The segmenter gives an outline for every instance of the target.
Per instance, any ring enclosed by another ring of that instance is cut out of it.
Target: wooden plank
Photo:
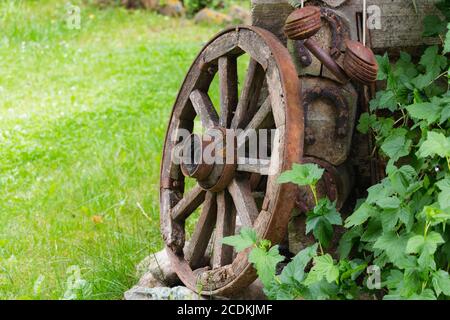
[[[236,108],[238,103],[238,81],[237,62],[237,58],[235,57],[224,56],[224,57],[219,58],[218,64],[219,68],[220,103],[220,125],[223,127],[229,127],[231,123]]]
[[[231,126],[233,128],[245,127],[257,110],[259,98],[264,80],[265,76],[265,71],[257,61],[251,58],[247,72],[246,78],[244,84],[241,94]]]
[[[189,263],[191,267],[195,268],[199,267],[199,263],[203,260],[207,246],[212,235],[216,221],[217,210],[217,206],[215,194],[207,192],[201,214],[197,223],[193,234],[186,249],[185,254],[185,258]]]
[[[256,130],[260,128],[269,115],[271,111],[271,102],[269,97],[267,97],[261,106],[253,117],[248,124],[246,128],[246,130],[252,130],[252,129]]]
[[[237,171],[253,173],[256,173],[262,175],[269,175],[270,171],[270,160],[264,160],[258,159],[258,163],[254,164],[248,163],[248,161],[245,161],[245,163],[239,163],[237,166]]]
[[[286,43],[286,37],[283,30],[285,21],[288,16],[293,10],[292,6],[285,0],[284,1],[276,0],[252,0],[252,25],[260,27],[268,30],[275,34],[285,45]]]
[[[171,209],[171,216],[173,220],[178,221],[182,221],[186,220],[189,215],[198,208],[205,198],[206,191],[202,189],[199,185],[197,185],[186,193],[182,199]]]
[[[211,128],[217,126],[219,122],[219,118],[217,113],[211,101],[211,100],[207,94],[199,90],[194,90],[190,95],[190,99],[195,110],[197,114],[200,118],[203,128]]]
[[[233,180],[228,187],[228,189],[232,197],[238,214],[241,220],[243,225],[248,227],[252,227],[254,222],[258,216],[259,212],[252,194],[249,182],[246,178],[242,179],[237,177],[233,179]]]
[[[238,32],[233,32],[224,35],[217,39],[206,48],[204,52],[204,57],[203,62],[208,63],[212,62],[222,56],[234,54],[232,55],[239,55],[242,51],[238,47]]]
[[[217,217],[215,235],[214,247],[212,263],[212,268],[217,268],[231,263],[233,259],[233,247],[222,244],[222,238],[229,236],[234,235],[236,220],[236,212],[233,206],[233,202],[228,192],[227,191],[223,191],[217,194]]]
[[[239,37],[239,47],[247,53],[263,67],[263,69],[266,69],[268,61],[272,55],[270,49],[266,46],[261,46],[261,37],[258,35],[248,30],[241,30]]]

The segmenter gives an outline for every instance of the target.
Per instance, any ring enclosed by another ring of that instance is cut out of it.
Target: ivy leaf
[[[362,233],[363,230],[361,226],[357,226],[357,227],[351,229],[345,233],[344,234],[341,238],[339,242],[338,251],[340,255],[340,259],[342,260],[347,258],[356,240],[361,237]]]
[[[409,113],[413,118],[421,120],[426,120],[428,125],[435,123],[439,118],[440,120],[442,108],[437,104],[429,102],[424,102],[426,103],[419,103],[408,106],[406,108]]]
[[[376,93],[376,97],[370,103],[370,111],[374,111],[378,109],[387,109],[393,112],[398,108],[396,97],[394,92],[390,90],[385,90],[387,91],[379,91]]]
[[[384,137],[390,136],[389,135],[393,129],[394,125],[394,120],[391,118],[384,118],[380,117],[372,126],[375,131],[380,135]]]
[[[247,227],[243,227],[241,230],[239,235],[237,235],[226,237],[222,239],[222,243],[228,245],[233,246],[237,252],[240,252],[244,250],[257,244],[257,236],[256,231],[251,228]]]
[[[377,110],[379,108],[380,104],[380,100],[382,93],[382,91],[377,91],[379,92],[376,92],[375,96],[369,103],[369,107],[372,112]]]
[[[361,241],[368,242],[374,242],[378,240],[382,233],[383,232],[380,220],[378,219],[371,219],[368,223],[366,228],[364,232],[361,237]]]
[[[386,209],[398,209],[399,205],[400,207],[401,202],[399,198],[395,196],[390,196],[392,197],[388,197],[382,198],[376,201],[376,204],[380,207]]]
[[[340,215],[337,211],[334,203],[333,203],[327,198],[319,200],[318,205],[314,208],[313,212],[308,215],[306,222],[306,235],[312,231],[313,231],[314,237],[320,241],[323,246],[328,247],[331,241],[333,234],[333,225],[342,225],[342,219]]]
[[[408,139],[406,139],[405,135],[397,134],[397,131],[393,131],[394,133],[387,137],[381,146],[382,151],[391,159],[395,162],[402,157],[408,155],[410,147],[411,147],[412,141]]]
[[[446,209],[450,207],[450,178],[447,178],[436,183],[436,184],[441,191],[438,196],[438,198],[439,204],[441,209]]]
[[[384,91],[380,97],[380,106],[379,108],[383,109],[387,109],[392,112],[394,112],[397,108],[397,103],[395,93],[392,91]]]
[[[385,179],[380,182],[380,183],[369,188],[368,189],[368,195],[366,201],[369,204],[376,204],[377,201],[386,197],[388,197],[394,194],[395,192],[390,184],[390,183],[389,179]]]
[[[450,138],[445,137],[442,133],[438,133],[433,131],[429,131],[427,137],[427,138],[422,144],[417,154],[418,156],[423,158],[437,155],[441,157],[450,157]]]
[[[389,166],[387,170],[388,172],[388,176],[391,183],[393,189],[399,194],[403,197],[405,196],[409,188],[413,183],[417,175],[416,171],[411,165],[405,165],[397,169],[394,165],[391,169]]]
[[[435,15],[425,16],[423,23],[424,23],[424,28],[423,37],[433,37],[443,33],[446,29],[446,24],[445,20],[441,20],[438,16]]]
[[[406,253],[421,253],[425,251],[429,254],[434,254],[437,249],[437,245],[444,243],[442,236],[438,233],[434,231],[431,231],[426,238],[422,235],[418,235],[411,237],[408,241],[406,249]]]
[[[442,293],[447,296],[450,296],[450,278],[449,273],[443,270],[439,270],[433,273],[433,275],[432,282],[437,296],[438,296]]]
[[[408,241],[406,249],[406,253],[412,253],[419,254],[418,262],[420,266],[424,268],[435,268],[435,263],[432,257],[436,251],[439,244],[445,243],[442,237],[439,233],[432,231],[425,237],[422,235],[418,235],[411,237]]]
[[[320,242],[323,247],[328,248],[329,248],[333,237],[333,228],[331,224],[327,221],[320,219],[313,231],[313,234],[316,239]]]
[[[345,260],[341,260],[339,263],[339,267],[341,275],[340,276],[340,282],[341,282],[347,279],[351,279],[355,281],[367,267],[367,263],[363,262],[362,260],[356,259],[348,262]]]
[[[248,261],[254,265],[257,271],[259,277],[264,286],[268,287],[274,278],[276,273],[276,268],[277,264],[283,261],[284,257],[279,254],[278,246],[273,246],[270,250],[266,251],[265,249],[259,247],[255,247],[250,253],[248,257]]]
[[[342,225],[342,219],[340,213],[337,211],[335,202],[331,202],[328,198],[324,198],[319,200],[318,204],[314,209],[314,211],[313,211],[315,215],[319,215],[326,219],[331,225]]]
[[[438,76],[443,69],[447,66],[447,59],[445,56],[439,55],[439,47],[436,45],[427,48],[421,58],[419,64],[425,68],[425,74],[420,74],[415,78],[411,82],[420,90],[424,89],[431,85]]]
[[[338,281],[339,276],[339,269],[337,265],[335,265],[332,257],[329,253],[324,255],[314,257],[313,261],[314,265],[311,269],[307,277],[304,282],[304,285],[309,286],[322,280],[323,279],[327,279],[325,280],[330,283]]]
[[[358,131],[363,134],[367,134],[369,130],[369,129],[372,125],[372,124],[376,122],[376,116],[374,115],[369,115],[369,113],[363,113],[360,118],[359,121],[357,128]]]
[[[417,89],[422,90],[426,88],[432,84],[436,76],[434,73],[428,72],[424,74],[420,74],[411,80],[411,82]]]
[[[380,214],[380,218],[382,225],[382,227],[384,231],[389,231],[394,229],[397,224],[399,220],[399,216],[401,212],[402,211],[397,208],[395,209],[383,210],[384,211]]]
[[[305,274],[304,270],[309,263],[317,254],[318,243],[313,245],[302,250],[294,257],[290,263],[286,265],[282,272],[280,276],[280,280],[284,283],[293,285],[297,282],[301,283],[304,279]]]
[[[339,287],[335,284],[337,283],[329,283],[325,280],[320,280],[322,281],[316,282],[307,287],[307,290],[305,290],[305,294],[303,295],[304,299],[313,300],[328,300],[334,298],[332,297],[336,297],[339,292]]]
[[[376,55],[377,65],[378,63],[379,69],[377,77],[377,80],[386,80],[391,72],[391,65],[387,54],[386,52],[384,56],[382,56]]]
[[[426,72],[435,76],[433,77],[437,77],[440,73],[447,65],[447,58],[439,54],[439,47],[436,45],[427,48],[421,58],[419,64],[423,66],[428,71]]]
[[[425,206],[419,216],[425,216],[426,221],[431,223],[433,226],[439,224],[447,222],[450,218],[450,213],[446,212],[445,211],[438,208],[436,208],[432,206]]]
[[[417,76],[418,72],[416,67],[414,63],[412,63],[412,60],[411,55],[405,52],[400,52],[400,56],[398,60],[395,65],[395,73],[394,71],[395,76],[399,77],[403,82],[408,81],[413,78]]]
[[[294,163],[292,169],[293,170],[286,171],[281,174],[278,179],[278,183],[294,183],[300,186],[315,185],[321,178],[325,170],[321,168],[315,164],[298,164]]]
[[[414,224],[414,214],[411,209],[409,205],[407,206],[401,206],[403,207],[399,208],[398,213],[397,215],[400,221],[405,225],[407,233],[411,231]]]
[[[385,252],[390,261],[396,266],[400,266],[404,264],[406,259],[407,259],[405,254],[406,246],[408,241],[408,237],[404,234],[399,236],[395,232],[391,231],[390,232],[386,232],[380,236],[373,246],[375,249],[379,249]]]
[[[442,124],[450,118],[450,104],[449,104],[445,106],[444,106],[441,112],[441,118],[440,116],[439,124]]]
[[[367,221],[367,220],[376,210],[369,204],[365,202],[356,210],[356,211],[345,220],[345,227],[347,228],[351,228],[351,227],[360,225]]]
[[[425,289],[419,294],[414,294],[409,297],[408,300],[421,300],[419,301],[426,300],[436,300],[436,298],[432,290],[430,289]]]

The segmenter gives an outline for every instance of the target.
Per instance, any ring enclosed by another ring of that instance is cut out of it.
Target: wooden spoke
[[[238,101],[238,84],[237,61],[236,57],[231,57],[226,56],[219,58],[218,63],[219,71],[220,99],[220,125],[223,127],[229,127],[231,123]]]
[[[251,130],[256,130],[260,128],[270,114],[271,112],[271,108],[270,99],[268,96],[247,126],[244,131],[243,131],[238,135],[237,140],[237,149],[239,150],[245,143],[247,139],[246,137],[253,131]]]
[[[235,177],[231,183],[228,187],[228,189],[232,197],[238,214],[244,226],[252,227],[254,222],[259,214],[259,211],[257,207],[251,191],[250,185],[248,180]]]
[[[271,104],[270,99],[268,96],[266,99],[253,117],[249,123],[246,128],[246,130],[255,129],[253,130],[259,129],[271,112]]]
[[[256,199],[264,199],[265,197],[265,193],[263,192],[254,191],[256,192],[252,192],[252,196]]]
[[[216,222],[217,208],[216,198],[215,194],[211,192],[207,192],[205,198],[201,214],[196,225],[195,230],[190,240],[185,252],[185,259],[189,262],[190,266],[194,268],[199,267],[203,259]]]
[[[265,71],[257,61],[251,58],[247,72],[246,78],[244,84],[234,117],[232,121],[231,128],[245,127],[251,118],[253,114],[255,114],[257,110],[260,93],[264,82],[265,76]]]
[[[219,122],[219,118],[215,109],[208,95],[200,90],[194,90],[190,95],[190,99],[195,110],[197,114],[200,118],[202,124],[204,128],[210,128],[218,125]]]
[[[204,200],[206,191],[202,189],[199,185],[197,185],[186,193],[182,199],[173,207],[171,211],[171,215],[172,219],[178,221],[182,221],[186,220],[189,216],[193,212],[197,209]]]
[[[264,160],[258,159],[258,163],[254,164],[250,163],[247,159],[241,164],[238,164],[237,169],[237,171],[253,173],[256,173],[262,175],[269,175],[270,171],[270,160]]]
[[[217,216],[215,236],[214,247],[212,262],[212,267],[214,268],[229,264],[232,262],[233,254],[233,248],[229,246],[221,244],[223,238],[234,234],[236,222],[236,212],[233,206],[233,202],[228,192],[227,191],[223,191],[217,194]]]

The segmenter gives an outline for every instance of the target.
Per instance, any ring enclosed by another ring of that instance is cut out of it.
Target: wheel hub
[[[223,190],[227,187],[234,177],[237,165],[236,156],[236,139],[233,130],[227,129],[220,127],[216,127],[209,130],[202,135],[196,134],[191,134],[184,142],[181,154],[181,170],[184,176],[196,179],[200,186],[205,190],[215,192],[219,192]]]

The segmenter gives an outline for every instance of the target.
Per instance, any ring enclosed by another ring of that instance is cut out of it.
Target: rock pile
[[[124,296],[125,300],[199,300],[210,299],[207,297],[203,297],[183,286],[181,282],[172,267],[165,249],[145,258],[137,267],[137,272],[140,279],[136,286],[125,292]],[[258,279],[240,294],[232,297],[232,299],[243,300],[265,300],[266,297],[263,291],[263,287],[260,281]]]

